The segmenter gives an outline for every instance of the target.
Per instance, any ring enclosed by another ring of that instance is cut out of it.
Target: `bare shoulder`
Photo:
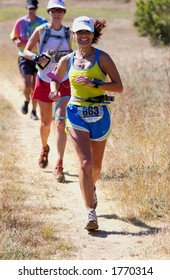
[[[66,70],[67,69],[68,69],[70,61],[71,53],[68,54],[62,57],[59,61],[57,69],[60,69],[60,71],[65,72]]]
[[[116,66],[113,60],[109,54],[104,51],[100,51],[99,54],[99,59],[101,67],[106,73],[110,70],[108,69],[112,69],[112,71],[116,69]]]
[[[60,63],[66,65],[64,64],[69,64],[71,55],[71,53],[68,54],[64,56],[60,59]]]
[[[109,54],[102,50],[99,50],[99,57],[100,61],[103,61],[108,60],[106,61],[111,60],[111,58]]]

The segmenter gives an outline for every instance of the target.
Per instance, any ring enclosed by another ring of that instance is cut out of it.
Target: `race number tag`
[[[103,106],[99,105],[101,106],[89,106],[81,107],[83,106],[78,107],[78,114],[84,121],[89,123],[98,121],[99,120],[103,117],[104,113],[103,110]]]

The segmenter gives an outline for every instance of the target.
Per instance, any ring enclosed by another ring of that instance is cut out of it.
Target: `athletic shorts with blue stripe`
[[[91,105],[84,107],[71,104],[68,104],[67,109],[67,113],[66,128],[71,127],[71,128],[89,133],[90,137],[91,140],[96,141],[101,141],[106,140],[109,136],[111,132],[111,123],[110,112],[108,106],[98,105],[100,106]]]

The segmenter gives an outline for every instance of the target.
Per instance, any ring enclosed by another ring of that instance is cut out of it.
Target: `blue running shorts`
[[[67,113],[66,128],[71,127],[71,128],[89,133],[90,137],[91,140],[96,141],[101,141],[106,140],[109,136],[111,132],[111,123],[110,112],[108,106],[99,105],[92,105],[86,106],[84,107],[71,104],[68,104],[67,109]]]

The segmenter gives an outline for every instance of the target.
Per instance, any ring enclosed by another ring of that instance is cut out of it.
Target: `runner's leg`
[[[40,115],[41,121],[40,128],[40,132],[42,147],[46,147],[48,142],[48,138],[50,133],[50,128],[52,120],[52,103],[48,103],[44,102],[38,100],[38,101],[40,108]]]
[[[23,89],[23,93],[25,97],[25,100],[29,102],[30,101],[30,97],[32,92],[32,80],[31,82],[32,76],[29,74],[25,74],[22,76],[23,80],[24,87]]]
[[[32,98],[33,89],[34,91],[35,83],[36,75],[38,74],[34,73],[34,75],[32,77],[32,85],[31,83],[32,88],[31,92],[31,96]],[[32,110],[35,111],[36,111],[37,105],[37,101],[38,100],[32,99]]]
[[[92,173],[92,157],[90,144],[90,140],[89,133],[76,130],[73,129],[69,127],[68,129],[72,139],[73,144],[79,159],[80,163],[79,175],[80,185],[85,204],[87,210],[94,208],[94,185]]]
[[[96,182],[99,178],[102,165],[102,162],[105,148],[107,139],[103,141],[91,141],[92,154],[93,162],[93,168],[92,175],[93,173],[93,178],[94,186]]]
[[[65,180],[65,176],[63,170],[63,161],[65,148],[66,144],[66,140],[65,125],[65,120],[59,117],[64,118],[66,114],[66,106],[68,102],[68,99],[65,99],[58,103],[57,109],[55,113],[56,119],[55,117],[56,136],[56,142],[57,158],[56,165],[54,171],[54,175],[57,181],[63,183]]]
[[[60,102],[57,108],[56,113],[55,123],[56,131],[56,139],[57,157],[57,161],[61,161],[63,160],[66,143],[66,139],[65,126],[65,120],[61,119],[60,120],[57,116],[65,117],[66,113],[66,106],[68,102],[69,99],[65,99]]]

